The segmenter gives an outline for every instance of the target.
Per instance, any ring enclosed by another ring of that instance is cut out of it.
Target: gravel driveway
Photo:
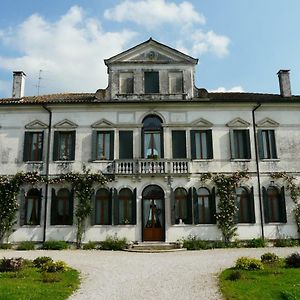
[[[204,299],[222,299],[218,290],[217,273],[223,269],[232,266],[237,257],[242,256],[258,257],[265,252],[273,252],[282,257],[299,250],[299,248],[266,248],[262,249],[222,249],[164,253],[135,253],[123,252],[67,250],[61,251],[14,251],[6,250],[0,251],[0,257],[22,257],[31,259],[40,256],[50,256],[56,260],[63,260],[73,267],[81,271],[82,277],[82,284],[80,288],[69,300],[98,300],[107,299],[111,300],[160,299],[179,299],[183,300]]]

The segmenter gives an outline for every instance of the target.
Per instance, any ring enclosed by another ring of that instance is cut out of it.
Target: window
[[[160,118],[154,115],[151,115],[146,117],[143,121],[143,125],[142,134],[143,135],[142,140],[143,145],[142,146],[143,152],[142,154],[144,158],[159,158],[163,157],[163,145],[162,138],[163,134],[161,122],[162,124],[162,122]]]
[[[276,159],[277,157],[276,147],[274,130],[258,130],[259,153],[259,157],[262,159]]]
[[[114,204],[115,206],[114,210],[115,212],[115,219],[114,224],[117,225],[136,224],[136,191],[133,193],[130,189],[126,188],[122,188],[124,189],[121,189],[118,195],[115,200],[116,200]]]
[[[23,159],[24,162],[29,161],[42,161],[43,159],[43,132],[25,132],[24,146]]]
[[[93,131],[92,134],[92,160],[113,160],[114,158],[114,132],[112,131]]]
[[[25,199],[25,225],[40,225],[40,221],[41,201],[41,193],[42,192],[37,189],[33,189],[29,190]]]
[[[240,129],[238,130],[231,130],[230,133],[231,151],[231,155],[232,159],[250,159],[251,157],[250,144],[249,130],[247,129]]]
[[[264,213],[265,221],[266,223],[279,222],[286,223],[287,219],[286,218],[286,208],[284,192],[284,187],[282,187],[280,191],[277,187],[271,186],[267,188],[267,189],[263,187]]]
[[[191,133],[191,153],[192,159],[212,159],[213,157],[212,135],[212,130],[192,130]]]
[[[253,188],[251,189],[251,193],[249,193],[247,189],[243,187],[240,187],[236,189],[236,204],[238,209],[237,218],[237,222],[240,223],[255,223],[254,201],[253,192]]]
[[[159,93],[159,72],[145,72],[144,75],[144,82],[145,86],[144,87],[146,95],[148,93]]]
[[[95,213],[94,218],[95,216],[94,224],[103,225],[111,225],[112,223],[111,219],[112,207],[112,194],[109,190],[102,188],[96,192],[95,201]]]
[[[215,193],[213,188],[212,195],[207,188],[200,188],[196,194],[194,196],[194,223],[197,224],[210,224],[215,223],[215,215],[216,211],[215,200]]]
[[[58,191],[56,196],[56,194],[55,189],[52,189],[51,208],[51,225],[72,225],[73,221],[73,198],[74,196],[72,191],[71,193],[68,189],[64,188]]]
[[[119,158],[122,159],[132,159],[133,157],[133,131],[119,131]]]
[[[134,91],[134,80],[133,73],[128,72],[124,73],[120,73],[119,78],[120,78],[119,82],[120,88],[119,90],[121,94],[132,94]]]
[[[63,161],[67,161],[74,160],[75,158],[75,140],[76,132],[74,131],[55,131],[54,134],[54,142],[53,159],[54,161],[58,161],[62,160]]]
[[[186,131],[182,130],[178,131],[172,131],[172,150],[173,158],[178,159],[186,158]]]
[[[169,75],[169,93],[172,94],[179,94],[183,93],[183,76],[182,72],[170,72]]]
[[[175,201],[175,224],[188,224],[190,223],[188,219],[189,216],[188,211],[188,195],[185,189],[183,188],[177,188],[174,193]]]

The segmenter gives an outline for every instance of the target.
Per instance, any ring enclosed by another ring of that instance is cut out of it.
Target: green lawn
[[[55,282],[43,282],[42,273],[37,268],[25,267],[22,271],[16,272],[0,272],[0,300],[48,300],[58,300],[67,299],[79,285],[79,274],[75,269],[70,269],[65,272],[55,273],[56,278],[61,281]]]
[[[300,268],[286,268],[283,266],[276,267],[265,266],[265,270],[247,271],[240,271],[242,275],[241,279],[233,281],[229,280],[229,276],[235,269],[227,269],[220,274],[220,284],[221,290],[226,300],[227,299],[233,300],[235,299],[272,300],[280,299],[281,300],[289,300],[300,299]]]

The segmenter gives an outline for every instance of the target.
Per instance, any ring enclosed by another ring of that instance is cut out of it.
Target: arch
[[[134,192],[130,189],[126,187],[121,189],[118,194],[117,200],[115,203],[115,213],[117,214],[115,217],[115,224],[124,225],[135,224],[136,222],[136,194],[134,189]]]
[[[207,188],[205,187],[199,187],[194,197],[194,223],[197,224],[214,224],[215,222],[216,205],[215,200],[215,191],[214,187],[211,191]]]
[[[71,191],[67,188],[61,188],[56,193],[55,189],[52,189],[51,208],[51,225],[72,225],[73,223],[73,205],[74,201],[73,196],[73,191]]]
[[[148,185],[143,189],[142,196],[143,199],[152,199],[160,198],[158,199],[164,198],[165,194],[163,189],[160,186],[156,185]]]
[[[31,188],[27,193],[25,200],[25,220],[24,224],[27,225],[39,225],[40,223],[41,203],[41,191],[36,188]]]
[[[241,186],[236,188],[236,205],[238,210],[237,213],[237,222],[240,223],[251,223],[253,222],[253,218],[254,210],[253,212],[254,207],[254,203],[251,203],[253,200],[249,191],[249,189],[244,186]]]
[[[94,218],[94,223],[97,225],[111,225],[112,223],[112,192],[105,188],[100,188],[96,191],[95,195],[94,212],[95,213]]]
[[[149,111],[140,116],[139,119],[138,123],[143,123],[143,122],[146,117],[151,115],[156,116],[160,118],[163,124],[166,124],[166,120],[164,116],[161,113],[154,110],[150,110],[152,111]]]
[[[188,193],[185,188],[181,187],[177,187],[174,191],[174,217],[175,218],[174,223],[177,224],[188,224],[189,215],[188,210],[189,209],[188,204]]]

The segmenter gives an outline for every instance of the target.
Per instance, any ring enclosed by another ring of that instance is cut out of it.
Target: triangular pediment
[[[105,60],[105,64],[107,65],[121,63],[173,63],[178,63],[197,64],[198,60],[177,50],[167,46],[154,40],[152,38],[136,46],[117,55]]]
[[[257,123],[257,127],[278,127],[279,125],[279,123],[269,118],[265,118],[263,119]]]
[[[65,119],[61,121],[54,125],[55,128],[59,128],[70,129],[76,128],[78,125],[71,121],[67,119]]]
[[[96,122],[91,125],[92,128],[105,128],[110,127],[108,128],[115,127],[113,123],[105,119],[102,119]]]
[[[48,128],[48,125],[44,123],[43,122],[38,120],[35,120],[25,125],[25,128],[28,129],[44,129]]]
[[[250,123],[238,117],[239,118],[236,118],[226,124],[229,127],[249,127]]]
[[[201,118],[200,118],[196,120],[191,123],[191,126],[194,127],[212,127],[213,125],[213,124],[205,119]]]

